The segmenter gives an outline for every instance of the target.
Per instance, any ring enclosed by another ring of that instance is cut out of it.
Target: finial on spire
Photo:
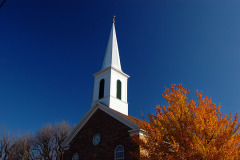
[[[113,16],[113,23],[115,23],[115,20],[116,16]]]

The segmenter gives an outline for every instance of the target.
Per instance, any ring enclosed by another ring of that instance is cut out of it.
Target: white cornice
[[[108,70],[112,69],[117,72],[127,77],[128,79],[130,76],[121,71],[117,69],[112,66],[110,66],[92,75],[94,76],[94,77],[100,74],[101,73],[102,73]]]

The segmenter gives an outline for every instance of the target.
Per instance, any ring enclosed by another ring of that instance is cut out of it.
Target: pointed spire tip
[[[104,60],[102,68],[102,70],[110,66],[120,71],[122,71],[121,69],[121,65],[120,60],[118,47],[116,34],[115,27],[114,22],[115,24],[115,17],[117,16],[113,16],[113,23],[109,39],[107,47],[105,54]]]

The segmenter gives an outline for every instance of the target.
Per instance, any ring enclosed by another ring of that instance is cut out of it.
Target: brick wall
[[[92,115],[92,116],[84,126],[70,143],[69,150],[64,151],[64,160],[71,160],[74,153],[79,153],[79,160],[114,160],[114,154],[115,148],[119,145],[124,145],[124,156],[125,160],[131,160],[135,159],[131,156],[130,152],[135,152],[139,150],[139,147],[131,142],[131,139],[128,131],[130,128],[99,109]],[[101,139],[100,143],[95,147],[92,143],[92,137],[97,133],[101,134]]]

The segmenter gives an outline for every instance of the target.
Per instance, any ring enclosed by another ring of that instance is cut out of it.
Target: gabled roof
[[[130,130],[140,130],[140,128],[138,125],[139,120],[140,122],[142,121],[134,117],[127,115],[125,115],[116,111],[111,109],[105,105],[101,103],[97,102],[90,108],[90,109],[82,119],[72,131],[63,142],[61,145],[61,147],[65,147],[64,148],[69,146],[69,144],[72,140],[77,134],[81,129],[87,122],[95,112],[99,109],[103,111],[109,115],[116,119],[130,128],[132,129]]]
[[[115,23],[113,23],[109,39],[108,44],[105,55],[104,60],[102,67],[102,70],[104,70],[104,69],[109,67],[110,66],[117,69],[117,70],[122,71],[121,69],[120,58],[119,53],[117,40],[115,28]]]
[[[143,123],[144,123],[144,121],[130,115],[126,115],[117,111],[113,109],[110,109],[116,112],[122,116],[126,118],[136,124]],[[105,105],[101,103],[103,105],[107,107],[109,107]]]

